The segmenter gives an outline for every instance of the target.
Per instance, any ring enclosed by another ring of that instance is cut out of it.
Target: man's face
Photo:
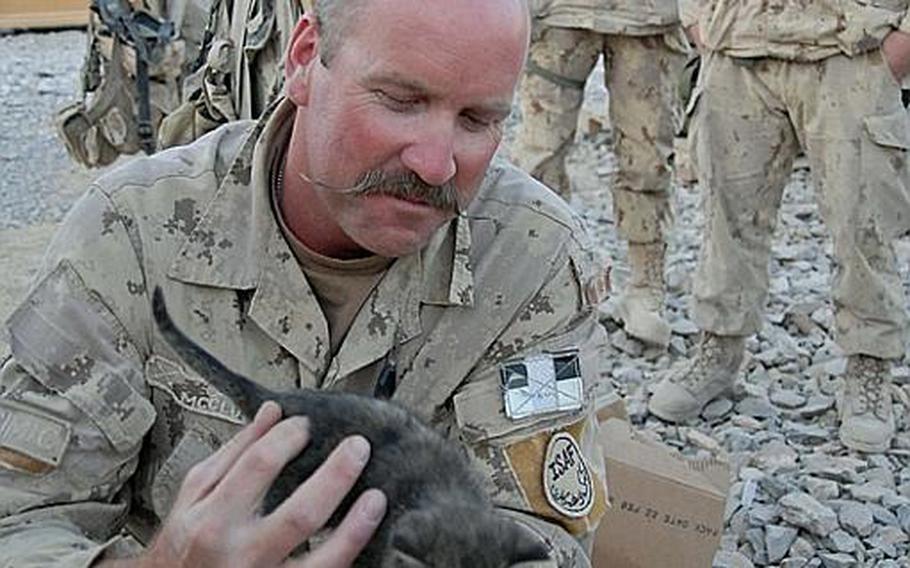
[[[436,230],[453,217],[456,211],[426,204],[429,193],[450,191],[463,209],[474,196],[502,136],[502,124],[507,115],[524,60],[527,41],[527,22],[520,0],[367,0],[327,66],[319,62],[318,43],[313,58],[295,73],[290,64],[289,94],[298,105],[295,127],[296,148],[289,156],[305,177],[317,183],[304,183],[308,206],[321,213],[320,221],[333,226],[356,248],[391,257],[412,253],[425,245]],[[419,183],[406,185],[409,198],[385,195],[396,186],[378,187],[376,194],[362,195],[332,191],[326,187],[352,187],[369,172],[410,176]]]

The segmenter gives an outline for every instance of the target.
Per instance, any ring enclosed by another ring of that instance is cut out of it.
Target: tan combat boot
[[[720,336],[707,332],[703,332],[695,358],[679,370],[668,375],[657,387],[649,403],[649,409],[651,413],[667,421],[674,422],[685,422],[697,417],[705,405],[716,397],[732,389],[737,374],[744,357],[745,343],[743,336]]]
[[[628,246],[628,258],[631,274],[623,294],[616,304],[616,315],[621,319],[625,329],[628,334],[644,342],[664,347],[669,344],[671,333],[670,326],[661,316],[665,296],[664,267],[665,246],[663,242],[643,244],[630,242]]]
[[[890,387],[890,361],[865,355],[851,355],[848,360],[843,389],[839,401],[839,414],[841,421],[839,436],[843,444],[853,450],[872,453],[881,453],[888,449],[895,432],[895,425]]]

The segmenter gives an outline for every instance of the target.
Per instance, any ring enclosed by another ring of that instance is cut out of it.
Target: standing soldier
[[[88,167],[106,166],[121,156],[144,151],[150,154],[167,147],[188,143],[228,121],[258,118],[283,88],[283,54],[293,27],[305,11],[311,9],[312,0],[238,0],[231,2],[223,0],[91,0],[88,47],[83,67],[79,100],[58,111],[58,129],[72,159]]]
[[[707,402],[731,387],[744,355],[744,337],[760,330],[767,291],[770,244],[784,187],[799,149],[809,157],[821,213],[832,235],[836,262],[833,284],[837,342],[848,357],[843,394],[840,401],[840,440],[851,449],[876,453],[888,449],[895,429],[890,390],[890,361],[904,355],[907,321],[901,282],[896,267],[894,240],[910,230],[907,152],[910,147],[910,121],[901,103],[900,81],[910,68],[910,18],[907,0],[868,2],[860,0],[820,0],[810,3],[760,0],[718,0],[698,14],[704,57],[695,122],[699,179],[706,193],[705,232],[693,284],[694,314],[703,334],[697,355],[681,372],[672,373],[656,388],[649,410],[664,419],[681,422],[696,416]]]
[[[609,110],[619,167],[612,189],[616,224],[620,235],[628,241],[628,260],[631,270],[631,278],[617,307],[628,333],[648,343],[667,346],[671,329],[661,315],[665,292],[664,263],[666,231],[673,221],[669,198],[670,177],[669,161],[673,145],[677,76],[684,62],[685,43],[680,36],[680,11],[675,0],[547,0],[538,0],[534,5],[535,25],[527,71],[520,88],[523,120],[513,154],[517,164],[567,199],[571,189],[564,161],[573,140],[586,79],[601,53],[605,56],[605,80],[610,96]]]

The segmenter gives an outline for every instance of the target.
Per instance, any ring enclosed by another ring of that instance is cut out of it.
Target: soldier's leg
[[[777,83],[781,63],[768,60],[743,61],[713,54],[703,62],[703,90],[695,116],[697,132],[697,161],[700,183],[703,190],[705,224],[699,260],[693,282],[694,315],[704,334],[696,356],[679,372],[671,373],[657,388],[648,406],[653,413],[667,420],[682,421],[696,417],[707,402],[731,387],[743,357],[744,337],[759,330],[768,288],[768,265],[771,241],[784,186],[789,176],[798,143],[783,102],[771,87]]]
[[[902,105],[900,88],[877,51],[856,58],[830,57],[810,71],[794,63],[792,92],[803,103],[801,118],[810,164],[817,186],[822,215],[832,234],[836,264],[833,279],[833,301],[836,312],[836,340],[849,357],[841,406],[841,439],[845,444],[860,451],[886,451],[895,432],[890,390],[890,360],[904,356],[908,321],[893,241],[910,231],[910,174],[906,157],[910,146],[910,120]]]
[[[574,139],[578,114],[582,104],[585,80],[593,68],[601,51],[603,39],[601,35],[585,30],[562,28],[542,28],[532,41],[526,70],[519,88],[522,122],[512,149],[512,157],[517,165],[567,199],[570,194],[570,185],[565,166],[565,157]]]
[[[661,315],[665,296],[664,273],[665,236],[672,223],[672,212],[670,204],[670,165],[676,121],[678,115],[677,78],[686,58],[682,50],[672,49],[663,35],[645,36],[629,36],[609,35],[606,44],[607,50],[605,79],[610,95],[610,118],[614,133],[618,170],[612,187],[614,216],[619,235],[628,241],[628,260],[630,268],[630,278],[617,305],[617,315],[621,318],[628,333],[648,343],[666,346],[670,338],[670,328]]]

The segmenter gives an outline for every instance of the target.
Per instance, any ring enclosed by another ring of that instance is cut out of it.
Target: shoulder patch
[[[583,417],[579,421],[569,425],[537,432],[527,438],[508,445],[504,449],[504,455],[529,509],[545,519],[549,519],[561,525],[571,534],[578,536],[593,531],[608,507],[607,486],[584,456],[581,445],[590,419]]]
[[[543,470],[543,481],[545,497],[550,505],[557,511],[570,518],[582,518],[589,514],[594,504],[595,490],[591,472],[578,444],[571,435],[565,432],[557,432],[551,438],[547,447]]]
[[[505,362],[500,367],[500,372],[506,417],[517,420],[531,416],[553,412],[567,412],[581,409],[584,403],[584,388],[581,374],[578,350],[569,350],[556,353],[543,353]]]
[[[72,428],[70,424],[13,401],[0,399],[0,467],[33,474],[43,474],[55,468],[60,464],[72,434]]]

